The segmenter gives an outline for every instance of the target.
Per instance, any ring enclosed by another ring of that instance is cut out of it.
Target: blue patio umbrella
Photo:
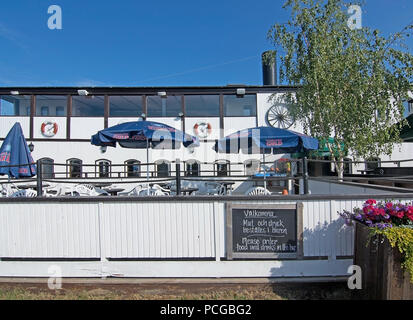
[[[185,147],[199,147],[199,140],[195,137],[162,123],[151,121],[136,121],[119,124],[102,130],[91,137],[91,144],[99,146],[107,146],[116,147],[117,142],[122,147],[126,148],[143,149],[147,149],[147,163],[149,160],[148,148],[161,149],[176,149],[180,148],[181,144]],[[149,179],[149,170],[147,165],[147,179]]]
[[[219,153],[239,153],[240,150],[248,154],[263,154],[263,159],[265,163],[265,154],[272,154],[303,152],[309,150],[317,150],[319,144],[318,140],[309,136],[294,131],[272,127],[263,127],[250,128],[238,131],[216,141],[214,146],[214,150]],[[266,188],[265,176],[266,175],[264,170],[264,183]]]
[[[14,178],[29,177],[36,175],[36,167],[33,160],[22,130],[20,123],[16,122],[7,135],[0,149],[0,175],[7,175]],[[7,167],[12,166],[14,167]]]

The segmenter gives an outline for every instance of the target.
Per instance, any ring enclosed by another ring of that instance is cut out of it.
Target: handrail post
[[[304,157],[303,160],[303,165],[304,187],[304,194],[308,194],[309,193],[308,178],[309,178],[308,171],[308,161],[307,157]]]
[[[37,160],[36,162],[37,170],[37,197],[42,197],[43,194],[42,189],[42,162],[41,160]]]
[[[180,166],[180,159],[176,159],[176,195],[180,195],[181,191],[181,187]]]

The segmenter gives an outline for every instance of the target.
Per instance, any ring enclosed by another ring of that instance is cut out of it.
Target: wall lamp
[[[34,145],[31,141],[29,145],[28,146],[28,147],[31,153],[32,152],[34,151]]]
[[[146,114],[144,113],[143,112],[140,116],[144,122],[146,119]]]
[[[101,153],[105,153],[107,150],[107,146],[101,146],[100,149]]]
[[[12,95],[19,95],[19,91],[16,91],[14,90],[9,93]]]
[[[167,94],[165,91],[161,91],[157,93],[159,97],[160,96],[162,98],[166,98]]]
[[[182,118],[183,116],[184,118],[184,114],[181,112],[179,112],[178,117]]]
[[[246,92],[245,88],[238,88],[236,91],[236,93],[237,97],[241,98],[244,97],[244,96]]]
[[[78,95],[81,96],[86,96],[90,93],[86,90],[81,89],[79,90],[78,91]]]

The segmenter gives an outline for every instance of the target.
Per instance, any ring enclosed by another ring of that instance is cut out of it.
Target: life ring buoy
[[[201,138],[205,138],[209,136],[210,135],[212,131],[212,127],[210,123],[204,122],[198,122],[194,125],[193,129],[195,134],[196,135]]]
[[[56,122],[48,121],[46,121],[42,123],[41,128],[41,132],[44,136],[48,137],[52,137],[57,134],[58,130],[58,126]]]

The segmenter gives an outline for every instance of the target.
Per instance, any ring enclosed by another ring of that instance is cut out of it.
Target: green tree
[[[273,25],[267,35],[281,56],[280,79],[288,84],[299,86],[298,92],[271,98],[287,101],[290,105],[290,111],[295,118],[303,123],[305,132],[326,141],[336,166],[339,178],[343,179],[343,162],[345,150],[337,147],[342,141],[356,159],[367,158],[384,153],[390,155],[395,143],[400,143],[399,131],[404,123],[403,119],[404,109],[403,102],[407,100],[413,73],[413,58],[403,41],[413,29],[410,25],[400,32],[389,37],[382,36],[378,30],[372,30],[366,27],[355,29],[348,26],[349,17],[348,10],[349,3],[343,0],[287,0],[282,8],[291,10],[291,17],[287,23]],[[334,137],[333,143],[327,138]]]

